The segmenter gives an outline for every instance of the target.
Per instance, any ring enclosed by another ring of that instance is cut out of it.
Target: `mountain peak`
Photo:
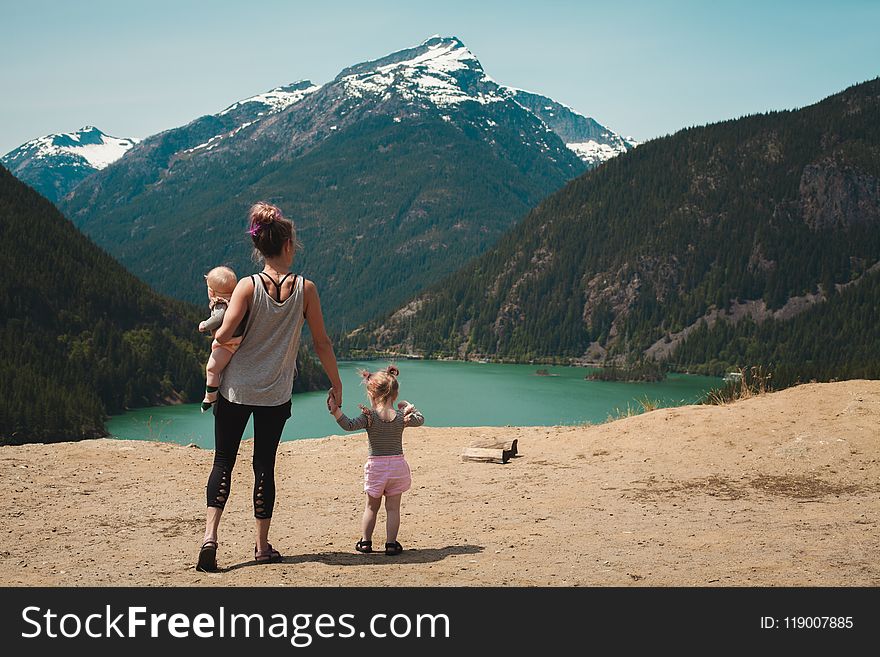
[[[64,154],[80,157],[94,169],[102,169],[120,157],[140,140],[136,138],[119,138],[108,135],[95,126],[87,125],[73,132],[49,134],[29,141],[5,155],[3,159],[4,163],[33,158],[44,159]]]
[[[421,46],[453,45],[456,47],[465,48],[463,42],[455,36],[448,36],[444,37],[438,34],[435,34],[422,42]]]
[[[272,113],[280,112],[321,87],[306,79],[280,86],[263,93],[243,99],[234,103],[219,113],[219,117],[229,113],[248,103],[258,103],[264,105],[267,112]]]
[[[463,64],[482,73],[482,67],[476,58],[457,37],[445,37],[434,35],[416,46],[396,51],[378,59],[366,61],[344,69],[337,77],[336,81],[355,76],[386,74],[399,67],[406,68],[429,68],[454,69],[461,68]]]
[[[50,135],[52,139],[52,145],[62,147],[73,147],[91,145],[100,145],[105,143],[105,138],[116,139],[110,137],[94,126],[87,125],[71,133],[65,133]]]
[[[65,194],[89,174],[107,167],[121,157],[140,140],[136,138],[119,138],[108,135],[95,126],[87,125],[73,132],[49,134],[29,141],[6,154],[0,160],[16,176],[35,187],[38,191],[54,201]]]
[[[438,107],[446,107],[470,100],[483,104],[505,100],[498,92],[498,85],[486,76],[479,61],[457,37],[442,37],[436,34],[417,46],[394,52],[384,57],[348,67],[337,76],[334,82],[343,85],[349,95],[357,98],[370,97],[382,97],[393,88],[403,98],[410,100],[426,100]]]

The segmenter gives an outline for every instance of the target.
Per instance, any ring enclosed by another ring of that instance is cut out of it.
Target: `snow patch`
[[[270,114],[279,112],[300,101],[307,96],[320,89],[320,85],[314,85],[304,89],[291,91],[284,91],[284,87],[278,87],[267,92],[253,96],[237,102],[220,112],[217,116],[222,116],[247,103],[260,103],[266,106]]]
[[[626,152],[628,150],[621,141],[614,145],[598,142],[590,139],[589,141],[576,143],[568,143],[565,145],[582,160],[589,164],[598,164]]]
[[[251,121],[243,123],[243,124],[228,132],[219,134],[212,137],[207,141],[189,149],[185,149],[182,153],[191,153],[197,150],[207,147],[206,150],[210,150],[216,146],[218,140],[230,137],[236,134],[243,129],[255,123],[257,121]]]

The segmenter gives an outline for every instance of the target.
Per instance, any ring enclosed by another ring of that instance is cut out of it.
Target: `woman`
[[[207,487],[207,516],[205,533],[196,568],[201,571],[216,571],[217,532],[223,509],[230,493],[231,476],[241,439],[250,415],[254,417],[254,480],[253,500],[256,523],[255,559],[259,564],[281,561],[281,554],[267,541],[275,497],[274,467],[277,448],[285,422],[290,416],[292,387],[295,374],[295,363],[303,321],[308,322],[315,350],[332,384],[330,395],[341,405],[342,387],[332,346],[325,329],[316,285],[290,271],[297,244],[294,226],[275,206],[260,202],[250,208],[249,229],[257,257],[266,264],[261,272],[238,281],[222,323],[214,338],[221,342],[229,339],[241,321],[246,318],[246,327],[240,346],[223,373],[217,401],[214,405],[215,427],[215,456]]]

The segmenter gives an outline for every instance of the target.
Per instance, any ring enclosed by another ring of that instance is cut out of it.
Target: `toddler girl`
[[[357,551],[365,553],[372,552],[372,536],[382,496],[385,495],[386,523],[385,555],[398,555],[403,549],[397,539],[400,520],[400,505],[402,493],[411,487],[411,471],[403,455],[402,436],[403,428],[422,426],[425,417],[408,401],[402,401],[394,408],[398,393],[398,380],[399,371],[394,365],[374,373],[361,371],[372,408],[361,407],[362,413],[354,419],[347,418],[337,404],[332,393],[328,398],[328,408],[342,428],[347,431],[366,429],[369,443],[369,456],[364,466],[364,487],[367,497],[362,523],[362,539],[358,541],[355,547]]]
[[[229,301],[237,283],[236,275],[230,268],[223,266],[212,268],[205,277],[209,301],[210,317],[199,324],[199,331],[215,334],[222,324]],[[206,368],[206,393],[200,408],[203,413],[216,403],[221,374],[240,344],[246,323],[246,316],[240,323],[229,341],[221,343],[216,340],[212,342],[211,353]]]

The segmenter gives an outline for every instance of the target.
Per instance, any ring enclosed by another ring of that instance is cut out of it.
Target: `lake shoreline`
[[[721,379],[673,373],[659,383],[590,381],[584,377],[585,369],[563,365],[537,367],[533,364],[481,363],[469,361],[414,360],[398,361],[401,399],[409,400],[422,410],[428,424],[437,427],[500,426],[573,426],[603,422],[647,398],[659,406],[677,406],[700,402],[709,390],[720,385]],[[194,443],[204,447],[213,446],[213,417],[210,413],[202,414],[197,402],[180,406],[147,407],[112,417],[106,422],[108,430],[113,437],[141,440],[157,440],[183,444]],[[293,418],[285,425],[282,441],[317,438],[335,430],[336,425],[327,412],[324,391],[293,394]],[[358,404],[367,400],[356,369],[385,367],[383,361],[340,360],[339,365],[344,394],[343,411],[354,415]]]
[[[580,358],[570,357],[563,359],[550,357],[538,359],[523,360],[503,358],[490,358],[484,357],[460,358],[451,356],[431,358],[416,354],[405,354],[394,352],[393,354],[377,356],[373,355],[357,357],[349,356],[337,356],[337,362],[350,362],[387,361],[392,364],[401,361],[444,362],[492,364],[553,366],[564,367],[577,367],[587,369],[609,369],[615,365],[600,361],[592,361]],[[667,372],[695,376],[708,376],[720,379],[721,375],[711,375],[689,369],[661,363],[664,367],[668,367]]]

